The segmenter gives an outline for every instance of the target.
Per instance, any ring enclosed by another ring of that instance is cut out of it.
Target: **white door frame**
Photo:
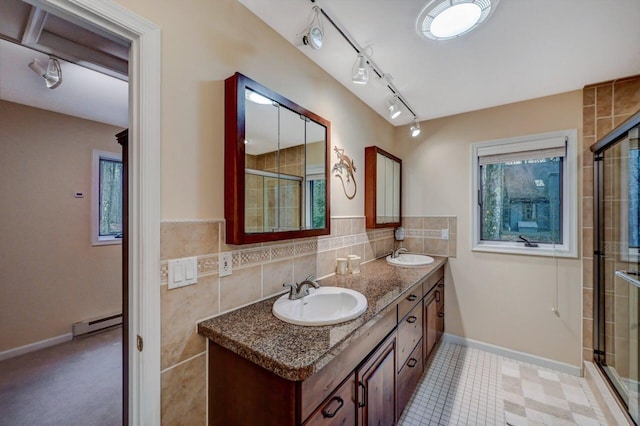
[[[131,42],[129,57],[129,198],[129,326],[129,426],[161,424],[160,407],[160,233],[161,127],[161,82],[160,78],[161,62],[161,40],[159,27],[109,0],[23,0],[80,26],[91,26]],[[138,335],[144,339],[144,349],[140,353],[136,348]]]

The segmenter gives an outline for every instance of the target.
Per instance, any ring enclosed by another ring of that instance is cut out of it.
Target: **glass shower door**
[[[596,202],[597,209],[596,218],[597,244],[596,251],[596,289],[597,330],[595,354],[596,359],[626,405],[632,418],[638,424],[640,407],[638,397],[639,389],[639,341],[640,261],[640,162],[638,138],[640,125],[625,132],[615,141],[596,153],[596,175],[597,179]]]

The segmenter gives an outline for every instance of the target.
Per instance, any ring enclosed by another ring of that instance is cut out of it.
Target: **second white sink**
[[[397,266],[409,267],[413,267],[426,266],[431,264],[435,261],[432,257],[420,254],[406,253],[402,253],[397,257],[393,259],[390,255],[386,257],[387,263]]]
[[[289,300],[286,294],[277,299],[273,306],[272,311],[275,316],[283,321],[294,324],[308,326],[318,326],[336,324],[354,319],[363,314],[367,308],[367,301],[364,295],[354,290],[337,287],[321,287],[317,289],[310,289],[310,294],[297,300]]]

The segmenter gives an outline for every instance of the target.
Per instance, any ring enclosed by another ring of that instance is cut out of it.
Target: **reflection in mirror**
[[[237,91],[233,98],[227,93],[227,108],[231,99],[236,101],[236,121],[229,132],[231,122],[227,121],[227,140],[225,150],[225,177],[232,185],[225,184],[225,216],[227,220],[227,241],[232,244],[239,244],[329,234],[328,188],[326,184],[329,129],[328,122],[242,75],[237,74],[227,80],[227,91],[231,88]],[[240,194],[244,195],[244,208],[238,199]],[[242,163],[238,162],[236,156],[242,151]],[[237,169],[233,176],[229,176],[229,169]],[[234,193],[235,187],[242,192]],[[241,177],[236,175],[243,169]]]
[[[367,228],[392,227],[400,226],[401,222],[401,160],[377,147],[365,147],[365,212]]]

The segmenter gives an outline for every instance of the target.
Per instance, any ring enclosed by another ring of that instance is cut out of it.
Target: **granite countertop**
[[[360,274],[328,277],[319,281],[319,285],[350,288],[359,291],[367,298],[368,306],[366,312],[358,318],[341,324],[313,327],[294,325],[280,320],[272,314],[272,305],[279,295],[202,322],[198,324],[198,333],[218,344],[251,361],[287,380],[302,381],[314,374],[327,364],[354,340],[397,305],[403,293],[446,263],[446,258],[434,257],[435,263],[425,267],[405,268],[388,265],[384,258],[362,264]]]

